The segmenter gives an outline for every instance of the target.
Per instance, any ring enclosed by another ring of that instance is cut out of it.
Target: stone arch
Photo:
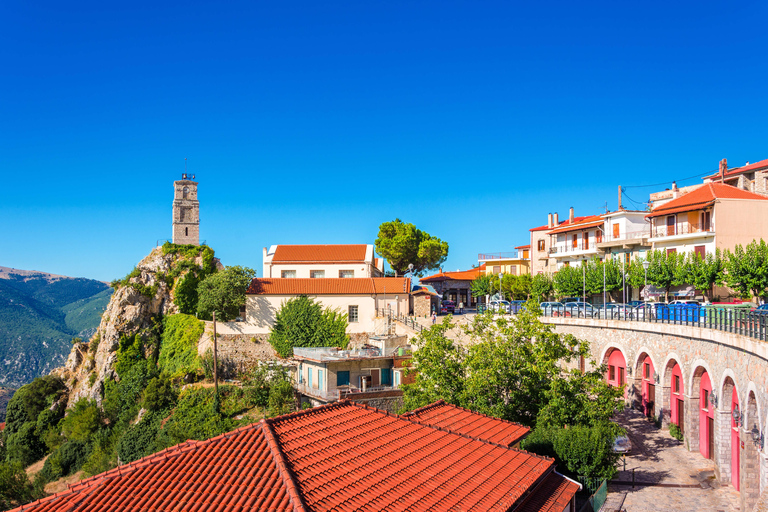
[[[736,384],[737,379],[735,373],[730,368],[726,368],[723,372],[720,379],[720,384],[718,388],[717,387],[718,391],[725,400],[726,395],[726,391],[725,387],[727,384],[729,378],[736,391],[738,399],[738,403],[741,403],[742,396],[739,392],[738,387]],[[730,392],[730,389],[727,391]]]
[[[629,351],[625,347],[618,343],[614,342],[609,342],[603,347],[599,361],[600,361],[600,364],[605,364],[610,354],[613,350],[620,350],[625,356],[625,361]]]
[[[650,352],[645,346],[638,350],[633,373],[633,386],[629,396],[633,401],[633,405],[644,414],[647,418],[654,418],[662,407],[657,407],[658,399],[662,397],[657,395],[656,391],[657,386],[661,381],[656,379],[659,377],[658,370],[653,357]]]
[[[708,362],[702,359],[696,359],[691,363],[690,368],[692,370],[686,387],[692,394],[697,387],[698,389],[699,382],[702,372],[706,372],[712,380],[714,374]]]
[[[721,385],[716,427],[718,431],[716,445],[718,465],[720,469],[720,477],[722,482],[729,482],[737,492],[740,488],[740,446],[741,411],[742,407],[734,374],[730,369],[726,369],[721,377]],[[734,411],[738,411],[738,415],[734,416]]]
[[[689,410],[687,426],[693,440],[698,440],[698,451],[704,458],[716,459],[716,449],[714,441],[716,433],[714,419],[716,408],[712,398],[713,376],[709,368],[709,364],[702,360],[697,360],[692,366],[691,380],[688,388],[689,398]]]
[[[661,386],[662,394],[661,401],[658,402],[661,408],[659,412],[663,425],[674,424],[679,428],[684,435],[686,431],[685,426],[685,395],[689,390],[685,384],[685,367],[681,364],[679,356],[675,353],[671,353],[666,356],[663,369],[661,367]]]
[[[641,359],[646,354],[651,360],[652,364],[655,369],[659,368],[658,363],[657,365],[658,360],[653,355],[650,349],[645,346],[640,346],[637,350],[633,369],[638,369],[641,363]]]
[[[607,365],[605,376],[606,381],[610,386],[621,387],[626,385],[624,395],[627,400],[630,385],[627,385],[627,359],[628,353],[618,346],[607,346],[602,353],[601,363]]]
[[[747,383],[745,396],[748,407],[746,410],[747,415],[745,418],[745,425],[748,429],[752,429],[755,425],[762,433],[763,427],[765,424],[762,420],[761,408],[760,403],[756,398],[759,393],[756,384],[751,380]],[[754,400],[754,411],[752,408],[752,403]]]

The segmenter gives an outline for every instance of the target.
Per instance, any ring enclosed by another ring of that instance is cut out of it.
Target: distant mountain
[[[73,278],[41,272],[0,267],[0,385],[17,388],[39,376],[64,363],[71,349],[71,339],[75,337],[86,339],[93,334],[112,294],[112,290],[109,285],[100,281],[82,278]]]

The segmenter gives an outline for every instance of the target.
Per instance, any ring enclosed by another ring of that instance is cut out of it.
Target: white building
[[[374,247],[370,244],[349,244],[345,245],[273,245],[263,250],[263,278],[361,278],[380,277],[384,275],[383,259],[374,257]]]

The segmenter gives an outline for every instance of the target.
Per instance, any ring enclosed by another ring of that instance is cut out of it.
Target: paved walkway
[[[619,415],[619,423],[627,429],[632,445],[632,453],[626,457],[626,471],[621,460],[619,473],[609,485],[609,498],[602,510],[606,511],[625,510],[629,512],[653,512],[662,511],[697,512],[701,511],[724,512],[739,511],[739,494],[730,486],[720,486],[714,475],[714,463],[702,457],[698,452],[690,452],[680,443],[669,435],[666,429],[657,429],[637,411],[628,408]],[[633,471],[636,483],[633,490],[631,483]]]

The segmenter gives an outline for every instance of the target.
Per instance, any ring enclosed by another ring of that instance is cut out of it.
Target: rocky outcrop
[[[105,381],[117,377],[114,368],[121,338],[149,333],[161,316],[178,313],[178,308],[174,303],[174,285],[180,282],[190,268],[192,261],[199,269],[204,265],[203,254],[207,248],[201,247],[199,252],[191,257],[188,251],[164,251],[163,247],[156,247],[150,254],[139,262],[134,271],[118,285],[102,317],[101,322],[96,332],[87,343],[75,343],[64,367],[53,370],[51,374],[61,377],[68,386],[71,405],[81,398],[93,399],[100,403]],[[221,267],[217,259],[214,264]]]

